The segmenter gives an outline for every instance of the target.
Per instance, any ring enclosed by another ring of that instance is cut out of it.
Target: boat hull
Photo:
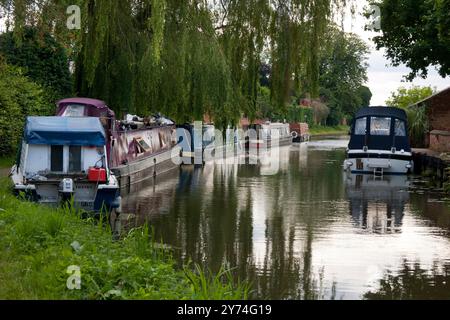
[[[375,154],[369,155],[366,154],[365,157],[351,155],[344,162],[344,168],[347,172],[351,172],[353,174],[372,174],[395,175],[405,175],[410,173],[414,170],[414,165],[411,154],[399,156],[393,155],[379,155]]]
[[[119,182],[120,188],[122,194],[130,193],[133,186],[149,179],[161,176],[174,170],[180,167],[181,161],[180,155],[181,153],[181,148],[177,146],[173,148],[166,150],[154,155],[146,157],[142,159],[138,159],[126,165],[119,166],[111,169],[113,171]]]
[[[36,181],[25,184],[17,183],[17,179],[13,176],[14,190],[15,195],[37,203],[56,207],[66,202],[73,204],[75,208],[88,212],[101,212],[109,214],[112,210],[120,208],[121,203],[121,199],[119,195],[119,189],[115,179],[112,179],[109,184],[98,184],[85,181],[74,181],[74,192],[69,194],[64,194],[60,192],[60,183],[57,181]]]
[[[272,148],[272,146],[276,146],[274,145],[271,140],[251,140],[245,144],[248,151],[250,149],[257,150],[266,148],[267,149]],[[277,147],[292,145],[293,143],[293,139],[290,135],[289,137],[281,138],[280,138],[277,144],[276,144]]]

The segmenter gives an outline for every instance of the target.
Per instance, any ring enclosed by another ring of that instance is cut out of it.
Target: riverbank
[[[312,136],[316,136],[337,135],[348,135],[349,130],[349,126],[335,126],[331,127],[327,126],[312,126],[310,129],[310,135]]]
[[[131,230],[121,241],[114,241],[108,224],[82,219],[71,209],[54,209],[18,200],[10,194],[7,181],[0,178],[0,300],[9,299],[27,300],[108,299],[227,299],[246,299],[248,294],[248,286],[240,284],[233,285],[229,273],[220,273],[216,276],[209,276],[197,268],[193,271],[189,268],[176,270],[169,250],[153,245],[148,227]],[[77,279],[82,280],[78,291]],[[78,278],[77,269],[81,276]]]
[[[9,174],[12,166],[13,166],[14,160],[12,157],[0,157],[0,178],[5,177]]]

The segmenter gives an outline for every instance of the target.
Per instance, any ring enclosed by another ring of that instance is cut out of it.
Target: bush
[[[21,140],[25,118],[30,115],[49,115],[53,113],[54,109],[53,103],[48,100],[48,96],[41,86],[31,81],[23,72],[20,68],[8,65],[0,58],[0,92],[0,156],[7,156],[13,154],[16,150]]]
[[[20,35],[13,32],[7,32],[0,35],[0,53],[5,59],[8,64],[22,68],[25,74],[33,81],[45,88],[46,93],[53,102],[70,95],[72,90],[72,76],[69,69],[69,63],[66,51],[50,34],[42,32],[34,28],[26,27]]]

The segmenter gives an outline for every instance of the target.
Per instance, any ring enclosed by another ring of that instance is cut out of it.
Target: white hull
[[[373,151],[364,153],[363,151],[352,151],[348,153],[350,157],[344,161],[344,170],[356,174],[374,174],[378,175],[391,174],[398,174],[405,175],[414,171],[414,164],[412,160],[412,153],[392,153],[384,151]],[[350,156],[358,153],[358,157]],[[366,157],[359,157],[359,155],[363,155]]]

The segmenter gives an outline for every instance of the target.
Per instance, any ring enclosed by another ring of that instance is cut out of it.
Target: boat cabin
[[[406,112],[402,109],[386,107],[371,107],[362,109],[357,113],[351,127],[351,138],[349,146],[349,150],[364,150],[397,151],[411,152],[411,147],[409,142],[409,138]]]
[[[413,171],[414,166],[409,139],[407,120],[407,116],[405,111],[401,109],[386,107],[372,107],[362,109],[357,113],[351,127],[351,137],[348,149],[346,161],[344,163],[344,169],[351,173],[362,174],[373,174],[379,176],[386,174],[406,174]]]
[[[115,177],[111,174],[109,169],[106,148],[106,135],[103,127],[98,118],[84,117],[29,117],[27,120],[20,155],[20,159],[13,169],[12,176],[16,192],[29,192],[34,200],[40,202],[57,204],[66,196],[74,196],[76,202],[84,203],[84,207],[90,210],[99,210],[104,196],[110,205],[117,197],[118,186]]]

